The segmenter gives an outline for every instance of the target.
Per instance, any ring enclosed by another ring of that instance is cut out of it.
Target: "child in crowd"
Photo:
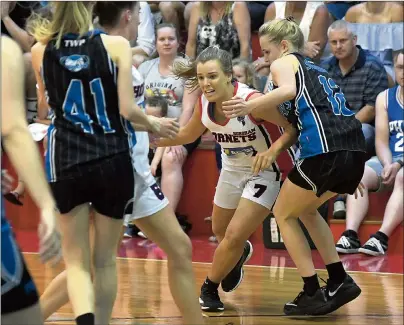
[[[259,84],[253,68],[251,64],[247,61],[242,59],[234,59],[233,62],[233,78],[235,78],[238,82],[246,84],[252,88],[259,90]]]

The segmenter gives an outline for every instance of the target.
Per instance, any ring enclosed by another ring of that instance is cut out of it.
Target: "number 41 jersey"
[[[127,151],[133,145],[135,141],[127,131],[127,124],[121,117],[119,111],[117,85],[118,69],[107,53],[101,38],[102,31],[95,30],[79,39],[77,34],[67,34],[63,37],[60,48],[56,48],[54,40],[48,43],[45,50],[43,62],[43,77],[46,89],[49,97],[48,102],[50,107],[54,112],[52,124],[48,130],[48,147],[46,159],[46,168],[48,180],[52,182],[66,178],[71,177],[75,166]]]

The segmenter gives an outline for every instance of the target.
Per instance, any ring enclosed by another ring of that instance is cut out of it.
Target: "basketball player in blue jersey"
[[[352,196],[347,196],[347,208],[346,229],[336,244],[337,251],[341,253],[355,253],[359,252],[375,256],[387,254],[389,236],[403,220],[403,195],[404,125],[404,55],[402,49],[394,58],[395,79],[398,85],[382,92],[378,95],[376,102],[376,155],[367,161],[362,181],[365,186],[364,196],[356,199]],[[361,247],[357,231],[368,210],[369,200],[368,191],[377,191],[390,190],[394,188],[386,206],[381,227],[376,233],[371,235],[368,241]]]
[[[256,112],[260,113],[265,111],[271,114],[281,112],[295,128],[295,135],[288,140],[286,148],[298,139],[301,155],[294,168],[289,174],[281,189],[273,210],[287,249],[304,281],[304,289],[295,299],[284,306],[284,312],[288,315],[319,315],[331,312],[359,296],[361,290],[345,271],[336,251],[332,233],[328,225],[317,211],[320,206],[338,193],[355,194],[357,189],[362,192],[361,179],[364,171],[365,155],[365,142],[360,123],[349,109],[345,98],[340,89],[324,70],[299,53],[305,41],[302,32],[292,18],[274,20],[263,25],[259,30],[261,48],[267,62],[271,64],[271,68],[274,90],[259,98],[246,102],[241,99],[234,98],[223,105],[227,116],[232,117]],[[299,216],[306,227],[325,263],[329,276],[326,289],[320,289],[318,278],[312,261],[310,248],[298,221]],[[271,147],[267,152],[257,155],[253,165],[254,171],[264,168],[275,159],[278,153]]]
[[[178,61],[174,63],[173,73],[186,80],[186,86],[192,90],[198,87],[203,91],[195,107],[193,114],[187,125],[181,128],[176,138],[157,141],[157,146],[171,146],[191,143],[204,133],[206,129],[210,130],[221,147],[223,167],[216,188],[212,218],[212,229],[218,240],[219,244],[215,252],[211,268],[201,289],[200,302],[202,310],[210,312],[219,312],[224,310],[224,305],[220,299],[218,292],[219,284],[225,292],[233,291],[241,284],[243,277],[243,265],[252,256],[253,248],[248,239],[268,215],[279,192],[283,171],[292,169],[293,163],[291,156],[287,152],[282,153],[284,161],[283,167],[279,161],[275,161],[265,169],[254,175],[251,171],[252,162],[257,152],[263,152],[286,137],[289,129],[287,120],[279,113],[267,118],[255,113],[238,119],[227,119],[221,109],[221,103],[237,95],[248,101],[263,95],[244,84],[232,80],[232,60],[230,54],[216,47],[207,47],[195,61],[186,62]],[[283,136],[277,126],[266,122],[273,119],[288,129]]]
[[[32,33],[38,42],[32,49],[34,68],[40,93],[47,91],[49,105],[55,114],[48,132],[48,146],[46,158],[47,174],[60,214],[63,254],[67,272],[67,287],[77,325],[94,324],[96,315],[96,323],[109,324],[117,289],[116,260],[116,248],[120,238],[124,208],[133,195],[134,186],[133,169],[130,151],[136,140],[132,137],[130,121],[144,130],[155,132],[164,136],[174,136],[178,130],[178,123],[168,119],[152,119],[146,116],[134,102],[131,74],[132,58],[129,42],[124,37],[107,35],[92,26],[92,11],[94,2],[55,2],[51,21],[41,17],[32,22]],[[94,211],[95,243],[91,259],[89,239],[89,228],[90,202]],[[138,25],[138,6],[128,18],[134,26]],[[94,286],[91,279],[91,260],[94,270]],[[136,39],[136,28],[131,38]]]
[[[24,66],[22,52],[18,45],[9,37],[1,36],[1,63],[2,67],[1,76],[2,87],[1,98],[1,126],[2,144],[18,174],[23,177],[33,199],[40,211],[40,222],[38,230],[40,248],[39,252],[43,262],[50,261],[57,262],[61,256],[60,237],[56,230],[56,206],[45,177],[38,150],[30,134],[26,120],[24,92]],[[19,249],[10,225],[6,218],[3,198],[1,204],[1,324],[43,324],[43,320],[36,287],[25,264],[24,259]]]
[[[191,260],[192,252],[192,246],[189,238],[180,227],[172,210],[151,173],[148,160],[149,144],[148,134],[144,132],[135,132],[136,144],[132,151],[135,183],[133,202],[133,211],[130,211],[130,219],[154,242],[167,253],[168,265],[168,276],[171,292],[176,303],[183,316],[185,324],[203,324],[203,320],[195,290],[195,282]],[[133,30],[138,28],[129,18],[136,13],[137,3],[129,1],[113,2],[103,1],[96,4],[94,10],[100,25],[107,34],[121,36],[129,40],[133,34]],[[41,304],[45,319],[69,301],[67,290],[66,271],[64,271],[51,282],[41,297]],[[142,77],[135,67],[132,67],[132,81],[134,100],[141,108],[144,104],[144,82]]]

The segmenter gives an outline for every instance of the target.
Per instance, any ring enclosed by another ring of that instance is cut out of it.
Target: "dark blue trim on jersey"
[[[268,150],[271,146],[271,142],[263,126],[262,125],[258,125],[258,127],[262,134],[265,140],[266,144],[268,148]],[[272,167],[274,172],[276,172],[276,181],[279,181],[281,178],[281,174],[279,169],[277,168],[276,163],[275,161],[273,164],[272,162]]]
[[[99,29],[96,29],[89,31],[82,36],[80,37],[80,34],[76,33],[67,33],[63,35],[62,39],[65,40],[74,40],[80,38],[89,37],[93,37],[102,34],[106,34],[105,32]]]

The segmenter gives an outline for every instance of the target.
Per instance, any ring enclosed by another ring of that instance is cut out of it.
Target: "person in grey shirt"
[[[145,97],[148,98],[155,96],[164,97],[168,103],[168,108],[167,117],[178,118],[181,126],[186,125],[191,116],[198,97],[199,90],[192,93],[185,89],[185,84],[183,80],[177,78],[172,74],[171,69],[174,61],[179,59],[178,50],[179,44],[178,32],[173,24],[161,24],[156,27],[156,50],[159,57],[143,63],[139,66],[139,72],[143,75],[145,86]],[[160,148],[157,150],[164,150],[161,161],[162,176],[161,177],[161,187],[162,191],[169,201],[175,212],[181,196],[183,185],[183,180],[182,167],[187,158],[199,144],[200,138],[196,142],[189,144],[165,148]],[[156,171],[160,162],[158,159],[153,159],[151,163],[152,173]],[[156,154],[155,157],[161,156]]]

